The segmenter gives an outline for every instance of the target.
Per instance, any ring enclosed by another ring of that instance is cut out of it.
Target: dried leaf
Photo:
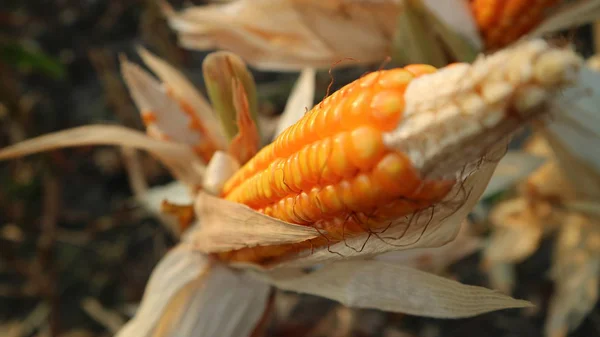
[[[136,315],[119,333],[117,337],[173,336],[190,337],[214,336],[235,337],[249,336],[263,315],[270,289],[269,285],[249,277],[243,273],[231,269],[219,264],[210,264],[206,257],[183,246],[178,246],[164,257],[152,274],[139,310]]]
[[[208,94],[214,109],[218,116],[226,136],[230,139],[236,136],[239,130],[235,120],[239,121],[238,115],[239,111],[235,103],[236,97],[240,97],[240,89],[235,87],[239,84],[242,86],[247,102],[245,103],[248,114],[255,125],[257,120],[257,97],[256,86],[252,75],[241,58],[237,55],[233,53],[224,51],[219,51],[208,54],[202,63],[204,79]],[[259,129],[255,131],[259,134]]]
[[[312,68],[304,68],[301,73],[293,88],[291,93],[288,98],[285,109],[280,118],[274,135],[277,136],[287,128],[295,123],[312,107],[314,102],[315,82],[316,71]]]
[[[239,80],[235,79],[233,81],[233,104],[236,112],[237,124],[237,134],[232,140],[229,146],[229,153],[242,165],[246,163],[249,160],[258,152],[260,144],[260,136],[257,125],[251,116],[247,96],[244,87]]]
[[[206,99],[184,75],[168,63],[152,54],[143,48],[138,48],[138,52],[145,63],[164,83],[171,91],[178,101],[188,103],[189,107],[202,123],[206,129],[206,136],[213,140],[217,144],[220,149],[225,149],[227,143],[222,129],[216,117],[212,108],[209,104]]]
[[[428,12],[422,8],[418,1],[406,1],[403,9],[400,13],[397,22],[397,26],[392,45],[393,53],[393,59],[396,63],[403,64],[408,64],[418,62],[428,64],[437,67],[441,67],[449,63],[444,50],[436,37],[435,33],[431,28],[427,21]]]
[[[204,255],[192,252],[188,247],[182,246],[178,246],[168,252],[154,269],[144,292],[144,296],[140,306],[134,318],[129,321],[119,332],[116,337],[151,336],[162,316],[174,296],[189,283],[200,278],[208,272],[210,268],[209,260]]]
[[[533,172],[539,168],[544,161],[544,158],[536,156],[520,151],[509,151],[500,161],[482,197],[484,199],[496,194],[513,186],[528,176]]]
[[[314,238],[320,234],[314,228],[287,223],[257,212],[244,205],[235,203],[200,192],[196,202],[196,214],[203,224],[190,234],[186,240],[194,245],[200,251],[206,253],[221,252],[259,245],[267,245],[291,243],[299,242]]]
[[[124,58],[120,61],[123,77],[141,114],[149,135],[160,140],[170,140],[186,144],[196,149],[203,157],[206,162],[215,150],[214,144],[202,122],[187,103],[174,99],[156,79],[136,65],[129,62]]]
[[[534,37],[542,36],[542,35],[567,29],[573,27],[586,24],[597,20],[600,16],[600,0],[576,0],[574,1],[563,1],[566,3],[554,11],[534,30],[527,35]]]
[[[600,105],[600,94],[595,90],[600,87],[600,73],[583,68],[578,79],[578,86],[564,93],[565,97],[561,103],[565,105],[556,110],[555,118],[550,122],[542,126],[538,129],[551,147],[558,162],[573,185],[581,196],[598,200],[600,199],[600,153],[597,149],[600,142],[600,118],[597,112]]]
[[[558,238],[552,272],[552,276],[556,285],[555,292],[552,297],[545,329],[546,337],[563,337],[578,327],[595,306],[598,299],[598,287],[600,283],[600,225],[583,216],[574,214],[567,218]]]
[[[469,6],[464,0],[420,0],[423,4],[432,14],[432,20],[441,22],[436,25],[442,26],[448,31],[445,33],[438,29],[436,30],[440,37],[451,50],[455,49],[458,45],[447,39],[444,35],[449,34],[456,36],[452,40],[459,38],[468,44],[468,47],[473,51],[479,51],[484,47],[480,37],[477,25],[473,17]],[[471,56],[463,55],[455,51],[455,56],[459,62],[471,62],[472,60],[467,59]]]
[[[48,134],[18,143],[0,150],[0,160],[9,159],[60,148],[95,145],[110,145],[123,146],[145,150],[151,153],[167,166],[176,177],[183,182],[190,185],[197,185],[201,184],[204,170],[204,166],[191,148],[183,144],[156,140],[138,131],[119,126],[105,125],[90,125]]]
[[[164,9],[170,24],[178,33],[180,43],[187,48],[202,50],[217,49],[229,50],[239,55],[252,66],[263,70],[296,71],[306,67],[329,68],[333,63],[346,58],[353,58],[358,63],[373,63],[380,62],[388,56],[397,16],[401,9],[401,1],[362,1],[266,0],[239,0],[217,5],[192,7],[177,13],[165,4]]]
[[[355,308],[369,308],[421,316],[440,318],[458,318],[469,317],[496,310],[511,308],[519,308],[533,306],[529,302],[515,299],[497,292],[485,288],[465,285],[452,280],[407,267],[384,262],[371,260],[359,261],[340,262],[326,266],[311,273],[303,274],[299,271],[280,271],[258,276],[281,289],[325,297]]]

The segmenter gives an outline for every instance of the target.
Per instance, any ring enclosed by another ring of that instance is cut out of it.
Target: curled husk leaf
[[[234,96],[239,89],[237,87],[238,83],[242,86],[247,102],[247,108],[250,115],[255,124],[257,123],[257,97],[256,86],[252,75],[241,58],[234,53],[223,51],[219,51],[208,54],[203,62],[203,71],[206,88],[214,110],[219,117],[222,126],[226,136],[231,140],[238,132],[237,117],[238,113],[234,101]]]

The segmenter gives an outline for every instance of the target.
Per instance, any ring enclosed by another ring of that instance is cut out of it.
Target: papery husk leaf
[[[559,106],[552,121],[539,127],[538,131],[543,135],[550,146],[559,164],[581,197],[600,200],[600,153],[597,148],[600,143],[600,116],[597,111],[600,104],[600,95],[596,91],[600,86],[600,73],[592,71],[587,68],[583,68],[580,73],[578,86],[565,92],[564,106]],[[591,90],[591,93],[584,93]]]
[[[303,69],[292,90],[289,96],[284,110],[278,122],[274,137],[276,137],[287,128],[295,123],[304,116],[305,112],[313,107],[314,103],[316,72],[312,67]]]
[[[71,147],[97,145],[105,145],[124,146],[148,151],[160,160],[163,164],[167,166],[173,175],[183,182],[189,185],[197,185],[201,184],[205,168],[203,164],[189,146],[173,142],[161,141],[152,138],[141,132],[121,126],[107,125],[89,125],[47,134],[6,147],[0,150],[0,160],[15,158],[55,149]]]
[[[508,151],[506,155],[501,159],[485,191],[482,195],[482,200],[505,190],[513,186],[528,176],[540,167],[545,160],[544,158],[526,153],[522,151]]]
[[[478,31],[477,26],[467,3],[462,0],[421,0],[431,13],[427,17],[432,30],[437,34],[440,41],[452,55],[454,61],[463,62],[473,62],[483,47]],[[413,62],[420,62],[420,60],[414,60]]]
[[[314,228],[287,223],[257,212],[242,204],[232,202],[200,192],[196,201],[196,213],[201,222],[201,226],[189,234],[186,240],[195,246],[201,252],[208,253],[221,252],[260,245],[269,245],[295,243],[314,238],[320,235]]]
[[[227,141],[224,135],[223,130],[216,117],[212,108],[206,99],[188,79],[180,72],[168,63],[151,53],[145,49],[140,47],[138,52],[142,59],[151,70],[157,75],[179,100],[187,102],[192,108],[204,125],[207,133],[206,136],[213,140],[221,149],[226,149]]]
[[[406,0],[403,8],[396,21],[397,25],[392,44],[392,60],[399,64],[423,63],[438,67],[442,67],[449,63],[445,53],[435,33],[428,24],[427,19],[431,14],[422,7],[419,0]]]
[[[132,98],[141,114],[148,134],[154,138],[161,140],[170,140],[193,146],[199,147],[210,139],[205,126],[202,130],[190,127],[194,123],[195,112],[189,111],[184,110],[184,106],[189,106],[186,100],[184,103],[176,97],[170,94],[168,89],[150,74],[137,65],[129,62],[125,58],[121,58],[121,72]]]
[[[281,289],[320,296],[334,300],[350,307],[376,309],[413,315],[440,318],[465,318],[492,311],[509,308],[519,308],[532,306],[530,302],[514,299],[495,291],[480,287],[465,285],[455,281],[411,268],[386,262],[372,260],[360,261],[344,261],[329,265],[305,275],[300,271],[277,271],[257,276]]]
[[[444,25],[449,31],[465,40],[471,48],[478,51],[483,48],[483,43],[481,39],[477,25],[473,16],[469,5],[464,0],[420,0],[423,4],[432,14],[432,18]],[[468,61],[459,59],[459,61],[468,62]]]
[[[344,0],[332,2],[297,0],[239,0],[223,4],[192,7],[177,13],[167,5],[163,5],[164,11],[172,28],[177,31],[180,44],[187,48],[202,50],[217,49],[229,50],[241,56],[244,60],[257,69],[279,71],[298,71],[306,67],[328,69],[335,62],[351,57],[357,61],[344,64],[353,65],[359,63],[376,63],[388,56],[397,16],[401,9],[401,1],[361,2]]]
[[[203,70],[204,80],[209,97],[214,109],[218,116],[223,130],[228,139],[234,138],[238,132],[237,116],[238,112],[234,102],[238,84],[242,85],[247,102],[247,108],[252,120],[256,124],[258,112],[257,101],[257,93],[254,79],[243,60],[237,55],[233,53],[225,51],[218,51],[207,55],[202,64]]]
[[[147,336],[160,337],[165,336],[192,337],[214,336],[233,337],[242,337],[250,335],[261,318],[265,309],[270,289],[269,285],[222,265],[210,263],[207,257],[184,246],[178,246],[164,257],[152,274],[139,309],[134,318],[118,333],[116,337],[143,337]]]
[[[574,1],[564,1],[565,4],[558,8],[531,32],[527,36],[536,37],[551,33],[586,24],[598,20],[600,17],[600,0],[576,0]]]
[[[164,311],[168,306],[174,296],[189,283],[202,277],[210,270],[210,264],[209,259],[201,254],[192,252],[189,248],[182,246],[178,246],[168,252],[154,269],[146,287],[142,301],[135,315],[119,332],[116,337],[143,336],[151,336]]]
[[[556,285],[549,308],[549,312],[545,327],[545,334],[549,337],[563,337],[578,327],[595,306],[598,299],[598,287],[600,283],[600,224],[584,216],[572,214],[565,221],[564,225],[561,229],[553,256],[554,263],[551,273]]]
[[[247,94],[240,80],[234,79],[232,84],[233,90],[233,105],[236,112],[237,126],[237,133],[230,143],[228,152],[242,165],[252,158],[259,150],[261,139],[258,129],[257,119],[252,119]]]
[[[447,267],[483,247],[483,240],[471,233],[470,224],[466,220],[460,227],[459,232],[454,240],[440,247],[432,248],[418,248],[410,250],[390,252],[375,257],[376,260],[386,261],[398,265],[402,265],[429,272],[440,273],[444,271]]]
[[[329,246],[302,253],[290,259],[268,267],[296,267],[307,266],[319,263],[330,262],[355,257],[375,256],[389,251],[425,248],[439,247],[453,240],[459,232],[460,226],[480,198],[488,183],[498,162],[487,162],[482,164],[475,170],[466,168],[464,172],[468,176],[459,177],[459,182],[448,194],[447,198],[434,207],[422,211],[415,215],[399,219],[392,223],[385,233],[376,235],[363,234]],[[499,143],[497,148],[492,150],[491,155],[503,152],[504,143]],[[469,191],[465,197],[464,191]]]
[[[216,196],[220,195],[222,189],[228,179],[240,168],[240,164],[236,159],[224,152],[216,151],[207,167],[203,186],[203,190],[206,192]]]

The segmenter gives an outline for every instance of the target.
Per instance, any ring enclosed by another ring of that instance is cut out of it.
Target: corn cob
[[[471,8],[487,49],[494,49],[501,48],[513,42],[533,29],[543,20],[547,10],[557,4],[560,0],[471,0]]]
[[[387,225],[390,219],[409,214],[440,201],[452,187],[454,181],[423,181],[404,154],[386,148],[383,142],[383,133],[394,129],[400,121],[404,107],[404,91],[411,80],[419,76],[435,72],[436,68],[426,65],[411,65],[404,68],[374,72],[344,87],[313,108],[298,122],[287,129],[271,144],[264,148],[226,183],[223,189],[222,197],[228,200],[245,204],[261,213],[292,223],[311,226],[327,232],[327,240],[318,239],[296,245],[280,247],[263,247],[262,252],[256,249],[233,257],[231,253],[222,255],[234,260],[263,259],[302,247],[319,246],[331,241],[339,241],[350,236]]]
[[[408,230],[402,215],[414,214],[445,199],[461,202],[448,193],[463,175],[460,170],[482,158],[490,148],[519,128],[524,122],[548,111],[548,105],[558,92],[575,82],[582,61],[573,51],[554,48],[542,40],[532,40],[480,59],[473,64],[455,64],[437,72],[433,67],[420,65],[372,73],[344,87],[313,108],[299,121],[287,129],[270,145],[261,150],[226,182],[222,191],[222,198],[247,205],[257,211],[285,221],[325,230],[325,234],[321,237],[296,244],[250,247],[218,254],[221,259],[265,264],[298,251],[336,243],[366,233],[380,232],[391,225]],[[452,178],[427,180],[423,176]]]

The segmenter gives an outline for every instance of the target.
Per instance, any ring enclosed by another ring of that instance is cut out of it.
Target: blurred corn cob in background
[[[507,45],[515,41],[522,36],[528,33],[543,21],[552,8],[561,2],[560,0],[536,0],[532,1],[524,0],[470,0],[471,9],[484,42],[486,48],[491,49],[496,49]]]
[[[424,63],[440,67],[453,62],[472,62],[479,53],[498,49],[525,37],[537,37],[582,25],[600,18],[600,0],[386,0],[374,2],[342,0],[324,2],[313,0],[236,0],[223,3],[190,7],[177,12],[165,3],[163,9],[171,27],[177,32],[181,46],[194,50],[226,49],[236,53],[252,66],[263,70],[293,71],[308,67],[326,69],[342,60],[352,59],[336,66],[351,66],[361,64],[379,64],[390,55],[396,65]]]

